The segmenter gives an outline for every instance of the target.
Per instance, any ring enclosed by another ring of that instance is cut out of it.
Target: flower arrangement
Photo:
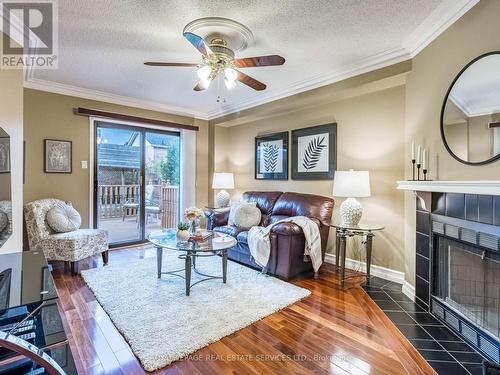
[[[184,213],[187,220],[191,222],[190,226],[189,231],[192,235],[196,234],[196,220],[204,216],[204,212],[200,209],[195,207],[191,207],[186,209]]]
[[[200,209],[195,207],[189,207],[191,208],[187,208],[184,213],[187,220],[192,222],[193,221],[201,217],[203,217],[204,213],[203,210]]]

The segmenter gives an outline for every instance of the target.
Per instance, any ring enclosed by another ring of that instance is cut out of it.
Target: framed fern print
[[[261,136],[255,137],[255,179],[268,180],[288,180],[288,149],[289,137],[288,132],[281,132],[279,133],[269,134]]]
[[[336,167],[337,145],[337,123],[331,123],[312,127],[294,130],[292,132],[292,179],[297,180],[328,180],[333,179]]]

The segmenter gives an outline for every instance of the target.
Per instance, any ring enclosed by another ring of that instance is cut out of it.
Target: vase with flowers
[[[192,236],[196,234],[196,221],[200,219],[204,214],[203,210],[200,209],[195,207],[190,207],[185,210],[185,215],[186,219],[190,222],[189,232]]]

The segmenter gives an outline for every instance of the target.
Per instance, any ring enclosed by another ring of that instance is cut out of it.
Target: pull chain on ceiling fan
[[[171,67],[198,67],[197,73],[199,80],[198,84],[194,88],[195,91],[201,91],[207,89],[212,81],[219,75],[223,76],[226,88],[230,90],[236,86],[236,82],[238,81],[255,90],[265,90],[267,86],[263,83],[237,70],[242,68],[276,66],[284,64],[285,59],[278,55],[274,55],[243,58],[236,58],[233,50],[229,48],[223,37],[214,37],[208,45],[203,38],[191,32],[184,32],[183,36],[202,54],[202,64],[190,63],[147,62],[143,63],[148,66]]]

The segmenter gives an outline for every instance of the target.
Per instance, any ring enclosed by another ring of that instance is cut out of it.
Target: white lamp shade
[[[234,189],[234,178],[233,173],[214,173],[213,178],[212,188],[215,189]]]
[[[351,170],[349,171],[336,171],[335,173],[333,191],[333,196],[339,197],[358,198],[371,196],[369,173],[368,171],[355,171]]]

